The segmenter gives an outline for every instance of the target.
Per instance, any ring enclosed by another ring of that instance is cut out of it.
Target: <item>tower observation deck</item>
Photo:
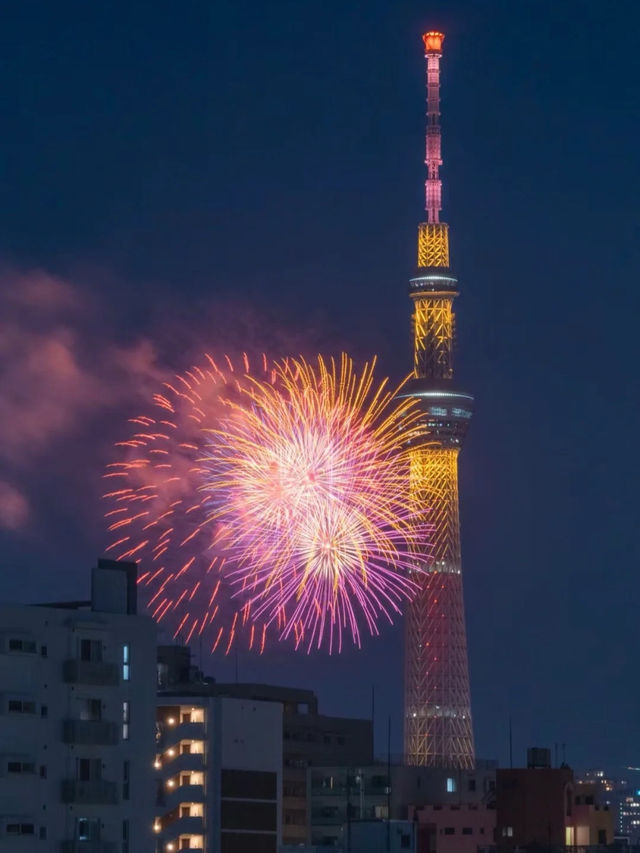
[[[413,498],[427,513],[432,529],[430,546],[416,556],[422,571],[419,590],[407,613],[405,644],[404,750],[408,764],[452,768],[472,768],[475,761],[471,713],[461,565],[457,460],[472,413],[473,397],[453,382],[454,300],[458,293],[458,283],[450,268],[448,224],[440,221],[441,201],[441,139],[439,93],[443,33],[429,32],[423,35],[427,72],[426,183],[425,187],[427,220],[418,226],[417,271],[410,281],[409,293],[413,306],[412,320],[414,376],[405,392],[420,399],[424,416],[424,440],[415,442],[411,451],[410,489]]]

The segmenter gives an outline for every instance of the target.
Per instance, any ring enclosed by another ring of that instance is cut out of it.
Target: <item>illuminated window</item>
[[[122,670],[122,675],[123,681],[128,681],[130,678],[130,649],[129,644],[124,644],[123,647]]]
[[[453,793],[457,791],[456,780],[452,777],[448,777],[446,781],[446,789],[447,793]]]

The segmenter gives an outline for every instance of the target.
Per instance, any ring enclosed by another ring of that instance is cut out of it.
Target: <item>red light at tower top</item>
[[[425,188],[427,219],[428,223],[438,223],[440,211],[442,209],[441,196],[442,183],[439,176],[439,168],[442,164],[441,151],[441,135],[439,101],[440,77],[440,58],[442,54],[442,43],[445,35],[436,31],[430,31],[422,35],[425,49],[425,57],[427,61],[427,109],[426,154],[425,161],[428,173]]]
[[[423,34],[422,38],[424,43],[426,54],[432,53],[436,53],[440,54],[442,49],[442,43],[444,39],[444,34],[436,31],[430,31]]]

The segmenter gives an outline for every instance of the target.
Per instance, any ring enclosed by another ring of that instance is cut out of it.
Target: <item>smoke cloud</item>
[[[58,477],[61,485],[65,483],[61,462],[90,468],[96,453],[95,428],[105,414],[131,405],[164,378],[165,372],[159,367],[155,348],[149,339],[142,338],[125,342],[116,342],[101,307],[84,294],[82,288],[41,271],[19,272],[4,271],[0,276],[0,527],[16,532],[33,521],[33,496],[47,475]]]

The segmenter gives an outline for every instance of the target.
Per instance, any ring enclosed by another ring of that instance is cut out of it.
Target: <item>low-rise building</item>
[[[473,821],[459,824],[460,837],[466,836],[468,826],[474,827],[474,844],[492,844],[495,813],[491,808],[494,801],[495,769],[492,763],[481,764],[474,771],[389,764],[382,761],[376,764],[309,768],[311,843],[323,847],[347,848],[346,840],[352,821],[395,820],[416,819],[422,834],[422,843],[431,843],[430,851],[434,850],[434,835],[439,838],[439,828],[448,839],[450,827],[458,825],[444,818],[448,813],[455,814],[471,805],[475,808]],[[422,806],[427,806],[434,811],[420,812]]]
[[[594,846],[611,844],[613,840],[613,816],[607,804],[598,803],[595,785],[582,785],[575,782],[573,770],[564,764],[559,767],[551,767],[550,750],[537,748],[528,750],[528,768],[498,769],[496,776],[496,846],[503,851],[532,846],[543,847]]]
[[[149,784],[154,747],[156,629],[152,619],[136,613],[136,565],[100,560],[92,573],[91,600],[38,606],[6,605],[0,607],[0,849],[34,853],[49,850],[64,853],[135,853],[153,848],[153,793]]]
[[[604,846],[612,844],[614,839],[614,815],[608,804],[599,801],[597,787],[592,784],[576,783],[574,787],[574,799],[572,831],[573,844],[577,846]]]

